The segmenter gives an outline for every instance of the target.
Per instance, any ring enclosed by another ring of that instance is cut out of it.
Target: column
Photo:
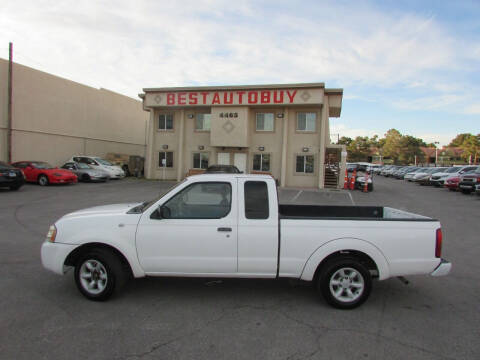
[[[319,158],[317,163],[319,167],[318,176],[318,188],[324,188],[325,166],[324,168],[325,160],[326,140],[327,123],[329,120],[329,105],[328,96],[324,94],[324,102],[322,106],[321,113],[320,131],[319,133],[320,139],[319,154]]]
[[[283,127],[282,141],[281,170],[280,186],[285,188],[286,184],[287,159],[288,136],[289,112],[287,106],[284,110]]]
[[[177,172],[177,181],[181,181],[183,176],[183,172],[184,148],[184,129],[185,115],[185,111],[183,108],[180,112],[179,138],[178,144],[177,155],[178,153],[177,167],[178,165]]]
[[[154,178],[154,171],[153,171],[155,164],[155,160],[154,147],[156,130],[155,127],[155,118],[154,113],[155,113],[154,109],[150,109],[150,114],[148,123],[147,128],[147,139],[144,168],[145,178],[150,179]]]

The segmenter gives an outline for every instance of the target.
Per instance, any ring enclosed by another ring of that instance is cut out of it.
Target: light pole
[[[435,146],[435,167],[437,167],[438,157],[438,147],[436,146],[440,143],[437,141],[434,142]]]

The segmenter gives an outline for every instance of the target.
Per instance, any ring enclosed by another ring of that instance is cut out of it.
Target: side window
[[[174,219],[219,219],[224,217],[229,214],[231,207],[232,193],[230,183],[223,183],[207,182],[205,183],[197,183],[190,185],[165,203],[162,207],[162,215],[167,218]]]
[[[245,217],[248,219],[267,219],[269,216],[269,205],[268,190],[267,183],[263,181],[247,181],[244,185]]]
[[[270,154],[254,154],[253,161],[253,170],[256,171],[270,171]]]
[[[63,165],[62,168],[66,169],[73,170],[75,169],[75,165],[72,163],[67,163]]]
[[[211,114],[207,114],[199,113],[196,118],[196,124],[195,129],[199,131],[210,131],[211,125]]]
[[[300,155],[296,157],[296,172],[299,173],[313,173],[314,171],[314,157],[311,155]]]
[[[316,113],[305,113],[301,112],[303,113],[297,113],[297,125],[296,130],[299,131],[314,132],[316,127]]]
[[[159,152],[159,167],[173,168],[173,152]]]
[[[160,114],[159,117],[158,129],[161,130],[173,130],[173,114]]]

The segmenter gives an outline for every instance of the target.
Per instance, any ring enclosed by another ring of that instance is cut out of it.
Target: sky
[[[105,88],[137,99],[144,87],[324,82],[327,88],[344,88],[342,117],[330,119],[332,137],[384,135],[388,129],[395,128],[401,132],[445,145],[460,132],[480,133],[480,0],[448,1],[437,0],[329,1],[258,1],[176,0],[57,1],[37,0],[8,1],[0,0],[0,57],[8,59],[8,42],[14,43],[14,61],[59,76],[97,88]]]

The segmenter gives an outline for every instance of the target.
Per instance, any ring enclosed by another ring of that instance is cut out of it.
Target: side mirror
[[[171,217],[171,213],[169,208],[166,206],[161,206],[159,210],[161,218],[165,219],[169,219]]]

